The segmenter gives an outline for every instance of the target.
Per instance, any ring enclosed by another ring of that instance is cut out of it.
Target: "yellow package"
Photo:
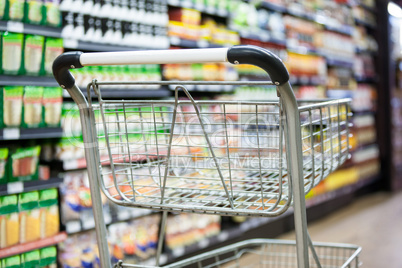
[[[32,191],[34,192],[22,193],[19,195],[20,221],[20,243],[24,243],[34,241],[40,239],[40,218],[39,197],[39,193],[36,191]]]
[[[19,229],[18,206],[18,199],[16,195],[10,195],[8,196],[1,196],[0,199],[0,248],[3,248],[18,244],[19,240]]]
[[[58,195],[58,189],[49,189],[45,190],[39,192],[40,219],[40,237],[43,238],[49,237],[55,235],[59,232],[60,225],[59,220]]]

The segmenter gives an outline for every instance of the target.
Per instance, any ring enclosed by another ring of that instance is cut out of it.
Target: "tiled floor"
[[[316,222],[309,224],[309,231],[313,241],[350,243],[360,245],[363,249],[361,256],[364,268],[402,268],[402,192],[393,194],[387,193],[378,193],[369,195],[359,199],[350,205]],[[293,239],[293,233],[281,235],[281,239]]]

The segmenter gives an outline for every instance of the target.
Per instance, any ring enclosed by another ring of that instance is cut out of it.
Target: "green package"
[[[26,23],[33,24],[43,24],[45,20],[45,16],[44,15],[45,11],[45,7],[42,0],[26,0],[25,13],[25,19]]]
[[[62,54],[64,50],[63,47],[63,39],[57,38],[53,38],[47,37],[45,43],[44,64],[44,70],[45,74],[50,75],[52,75],[52,66],[54,61],[58,56]]]
[[[4,184],[7,183],[7,164],[9,149],[7,148],[0,148],[0,184]]]
[[[7,0],[0,0],[0,20],[8,20],[9,5],[9,1]]]
[[[47,189],[39,191],[39,202],[41,222],[41,229],[40,234],[41,238],[45,238],[50,237],[55,235],[59,232],[60,226],[59,220],[58,197],[58,189]]]
[[[42,101],[43,109],[44,125],[47,127],[60,127],[62,109],[63,99],[63,90],[59,87],[48,87],[44,88]]]
[[[45,38],[44,36],[34,35],[26,35],[25,39],[24,52],[24,69],[27,74],[32,75],[38,75],[41,73],[43,64],[42,65],[43,60],[44,44]]]
[[[46,24],[50,26],[59,27],[61,27],[61,14],[59,6],[60,5],[59,0],[45,0],[46,20]]]
[[[23,122],[22,126],[30,128],[39,127],[43,126],[42,106],[42,102],[44,90],[44,87],[39,87],[29,86],[25,88],[23,102],[24,103],[23,110]]]
[[[40,267],[44,267],[49,266],[56,263],[57,259],[57,250],[55,246],[51,246],[53,247],[48,247],[40,249]]]
[[[0,248],[3,248],[15,245],[19,243],[19,236],[20,232],[19,223],[19,216],[18,199],[17,195],[10,195],[6,196],[0,196]]]
[[[3,73],[8,74],[21,74],[23,70],[22,61],[23,49],[24,35],[20,33],[16,33],[4,32],[2,40],[2,67]]]
[[[9,2],[9,18],[10,20],[19,21],[23,21],[24,17],[25,0],[8,0]]]
[[[31,192],[23,193],[19,194],[18,198],[19,206],[20,233],[20,243],[25,243],[35,241],[40,239],[40,217],[39,198],[39,194],[36,190]]]
[[[2,267],[5,268],[20,268],[21,266],[20,256],[19,255],[15,255],[17,256],[14,256],[2,259]]]
[[[23,96],[24,88],[22,87],[4,87],[3,90],[2,107],[3,105],[3,122],[5,127],[21,127],[22,115]]]
[[[35,147],[22,148],[18,148],[15,152],[11,154],[10,160],[8,165],[9,167],[9,182],[18,181],[25,181],[38,180],[38,166],[39,158],[41,147],[39,146],[33,146]]]
[[[40,252],[39,250],[35,250],[33,251],[32,251],[21,254],[21,263],[22,267],[27,268],[34,268],[39,267],[40,261]]]

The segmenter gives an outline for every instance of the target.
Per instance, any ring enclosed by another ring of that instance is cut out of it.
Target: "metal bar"
[[[167,211],[163,211],[161,225],[160,229],[161,228],[158,240],[157,250],[156,255],[156,264],[155,264],[158,268],[160,265],[160,258],[162,251],[165,235],[167,219]]]
[[[99,163],[99,157],[96,144],[96,135],[94,127],[94,118],[93,113],[81,91],[75,84],[70,90],[68,90],[72,97],[79,107],[85,151],[85,156],[87,164],[91,196],[93,203],[93,210],[95,223],[95,227],[101,268],[110,268],[111,266],[110,257],[108,249],[108,244],[106,238],[107,233],[103,216],[103,209],[101,199],[99,181],[98,181],[101,176],[96,164]]]
[[[300,120],[300,116],[295,97],[289,82],[277,87],[279,93],[283,104],[286,115],[288,128],[287,135],[287,145],[290,149],[290,155],[288,155],[288,167],[290,171],[293,184],[294,210],[294,216],[297,247],[297,252],[298,268],[309,268],[308,240],[307,229],[307,218],[306,213],[304,184],[303,173],[303,162],[301,137]]]

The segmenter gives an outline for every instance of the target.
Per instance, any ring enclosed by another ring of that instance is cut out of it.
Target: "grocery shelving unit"
[[[33,191],[53,188],[57,188],[63,183],[63,179],[59,178],[50,178],[49,180],[41,181],[42,180],[34,181],[30,181],[24,182],[20,181],[9,183],[8,184],[0,185],[0,196],[12,194],[16,194],[20,193]]]

